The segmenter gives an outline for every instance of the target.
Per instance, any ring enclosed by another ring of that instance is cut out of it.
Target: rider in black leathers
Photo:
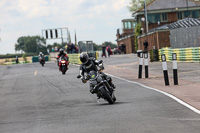
[[[80,74],[82,77],[82,82],[85,83],[87,82],[87,79],[85,79],[84,74],[85,72],[88,73],[93,70],[95,71],[99,71],[98,70],[96,66],[97,65],[102,64],[94,58],[92,57],[89,58],[88,54],[86,53],[81,53],[80,58],[79,56],[81,63],[82,61],[82,63],[80,67]],[[114,89],[116,88],[114,84],[113,85],[111,77],[108,76],[102,72],[100,73],[102,74],[104,79],[106,79],[109,83]],[[93,95],[94,91],[93,88],[94,87],[90,86],[90,91]]]

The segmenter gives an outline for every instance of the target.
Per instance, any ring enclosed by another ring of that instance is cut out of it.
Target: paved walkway
[[[160,62],[149,62],[149,78],[147,79],[144,78],[144,67],[143,70],[143,77],[142,79],[138,79],[138,69],[139,61],[138,57],[134,54],[131,54],[127,55],[114,55],[109,59],[110,58],[104,59],[106,58],[102,59],[105,60],[105,67],[106,65],[104,72],[123,78],[133,81],[138,82],[150,87],[166,92],[175,96],[194,107],[200,110],[200,64],[198,63],[188,63],[178,62],[178,71],[179,85],[173,85],[173,73],[172,62],[167,62],[168,68],[169,78],[170,84],[169,86],[165,86],[162,68],[162,63]],[[123,60],[123,59],[128,61],[121,61],[123,62],[118,61],[118,63],[111,63],[113,62],[111,61],[116,59]],[[126,60],[129,59],[131,60]]]

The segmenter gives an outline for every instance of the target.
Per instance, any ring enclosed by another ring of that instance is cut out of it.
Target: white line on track
[[[148,89],[156,91],[165,95],[173,99],[179,103],[185,106],[191,110],[198,114],[200,114],[200,110],[199,110],[192,106],[188,104],[176,97],[170,94],[160,90],[146,86],[140,83],[124,79],[110,74],[105,73],[108,75],[121,80],[131,83],[136,84]]]
[[[200,110],[199,110],[183,101],[176,97],[170,94],[160,90],[146,86],[140,83],[132,81],[122,78],[116,76],[106,73],[108,75],[121,80],[131,83],[139,85],[150,90],[154,90],[155,91],[163,94],[173,99],[179,103],[183,105],[188,108],[194,112],[198,114],[200,114]],[[73,64],[71,65],[79,66],[81,65]]]

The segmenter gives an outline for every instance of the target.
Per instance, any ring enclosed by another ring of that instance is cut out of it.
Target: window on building
[[[191,17],[191,11],[184,11],[183,14],[184,14],[184,18]]]
[[[158,23],[156,22],[160,21],[160,14],[148,14],[148,22],[151,23]]]
[[[192,12],[191,10],[192,18],[199,18],[200,16],[200,11],[198,10],[193,10]]]
[[[177,12],[177,19],[179,20],[183,19],[183,12]]]
[[[161,21],[160,14],[154,14],[155,18],[155,23],[158,23],[158,20],[160,22]]]
[[[161,22],[167,22],[168,20],[167,13],[162,13],[161,16]]]
[[[132,25],[133,23],[133,28],[135,28],[137,24],[137,22],[133,22]]]
[[[131,22],[124,22],[124,29],[132,29],[132,25]]]

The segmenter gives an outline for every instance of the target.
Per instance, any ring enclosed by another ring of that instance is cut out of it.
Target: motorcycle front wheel
[[[62,74],[64,75],[66,72],[66,66],[62,66]]]
[[[98,91],[100,91],[104,99],[105,99],[110,103],[108,104],[113,104],[115,102],[105,89],[106,88],[102,88]]]

